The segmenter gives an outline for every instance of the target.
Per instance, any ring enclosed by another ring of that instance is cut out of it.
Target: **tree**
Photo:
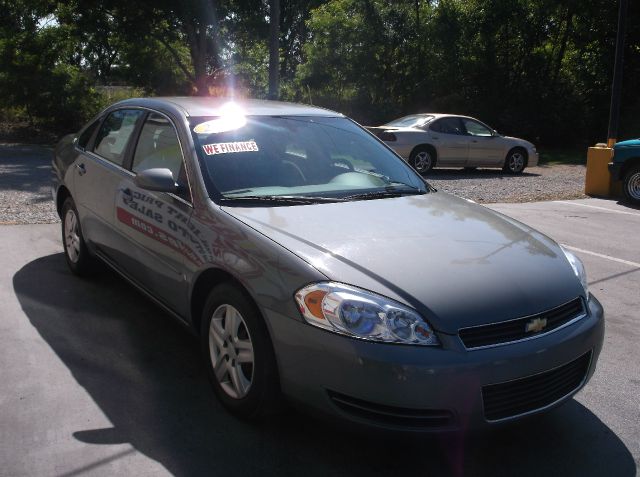
[[[270,0],[270,18],[269,23],[270,27],[269,32],[269,99],[278,99],[279,95],[279,36],[280,30],[279,26],[280,20],[280,4],[279,0]]]

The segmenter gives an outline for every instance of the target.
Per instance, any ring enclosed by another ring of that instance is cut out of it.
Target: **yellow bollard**
[[[599,144],[594,147],[589,147],[587,155],[587,166],[585,184],[585,194],[593,196],[610,196],[612,192],[610,173],[608,169],[608,163],[612,161],[613,149]]]

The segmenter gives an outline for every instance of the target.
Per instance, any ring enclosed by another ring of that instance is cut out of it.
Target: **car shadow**
[[[432,170],[427,173],[421,175],[427,180],[445,180],[468,179],[493,179],[497,178],[508,179],[522,177],[539,177],[540,174],[526,170],[519,174],[509,174],[497,169],[475,169],[470,171],[463,169],[442,169],[438,168]]]
[[[640,205],[633,204],[627,200],[625,199],[618,199],[617,201],[616,199],[616,204],[624,207],[627,208],[640,211]]]
[[[587,408],[573,400],[548,415],[488,433],[451,438],[398,435],[358,434],[348,431],[350,425],[335,427],[290,409],[277,419],[256,426],[231,417],[214,399],[201,364],[196,340],[174,320],[165,314],[111,272],[105,271],[88,280],[79,279],[68,272],[62,253],[39,258],[27,264],[14,275],[13,286],[22,308],[31,323],[114,426],[104,429],[78,428],[72,436],[80,441],[100,445],[129,443],[138,451],[160,463],[174,475],[345,475],[354,476],[393,475],[573,475],[578,476],[601,475],[632,476],[636,473],[634,459],[621,440]]]

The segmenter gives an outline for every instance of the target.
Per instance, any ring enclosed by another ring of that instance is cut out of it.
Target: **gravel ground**
[[[41,146],[13,144],[0,144],[0,224],[29,224],[58,222],[59,220],[53,204],[50,187],[51,179],[51,148]]]
[[[479,203],[516,202],[580,198],[585,197],[584,193],[585,165],[554,165],[529,168],[520,176],[504,175],[500,170],[480,169],[470,173],[461,170],[434,170],[425,177],[437,189],[474,200]],[[13,144],[0,144],[0,224],[27,224],[60,222],[51,198],[50,187],[50,174],[51,148],[42,146]]]
[[[476,201],[480,203],[513,202],[525,202],[551,200],[585,198],[584,189],[586,169],[584,165],[545,165],[526,169],[520,176],[505,175],[498,169],[479,169],[473,172],[451,169],[437,169],[432,171],[424,178],[437,189]]]

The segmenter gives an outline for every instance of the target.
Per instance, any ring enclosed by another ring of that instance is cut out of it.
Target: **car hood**
[[[626,147],[640,147],[640,139],[630,139],[632,140],[627,140],[618,142],[614,145],[614,149],[616,149]]]
[[[526,140],[519,138],[507,136],[503,136],[504,138],[509,140],[513,142],[529,148],[535,148],[534,144]]]
[[[565,256],[557,244],[539,232],[489,209],[441,192],[434,192],[424,195],[386,199],[298,206],[249,208],[223,207],[226,212],[275,241],[310,264],[331,280],[346,283],[370,290],[414,307],[440,331],[455,334],[459,328],[521,317],[541,312],[572,300],[583,292]]]

